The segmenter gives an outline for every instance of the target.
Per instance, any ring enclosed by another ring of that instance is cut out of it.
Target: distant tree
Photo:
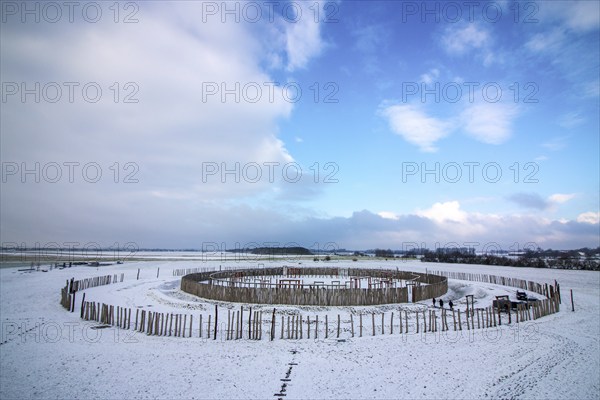
[[[383,249],[376,249],[375,252],[375,256],[381,258],[393,258],[394,256],[394,254],[392,250],[390,249],[385,250]]]

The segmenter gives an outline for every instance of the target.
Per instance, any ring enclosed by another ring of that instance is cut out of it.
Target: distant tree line
[[[232,249],[226,251],[236,253],[247,253],[261,255],[314,255],[309,249],[302,247],[258,247],[256,248]]]
[[[390,249],[384,250],[386,249],[375,249],[375,257],[386,258],[394,258],[394,252]]]
[[[427,262],[454,263],[489,265],[540,268],[550,268],[584,270],[592,270],[596,271],[600,270],[600,260],[597,256],[600,252],[600,247],[596,249],[582,249],[565,251],[536,249],[538,250],[528,250],[517,257],[507,257],[507,256],[467,254],[459,251],[453,252],[440,252],[426,251],[420,261]]]

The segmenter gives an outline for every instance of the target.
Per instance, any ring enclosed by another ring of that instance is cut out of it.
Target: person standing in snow
[[[433,305],[434,308],[436,305],[436,299],[434,298],[432,299]]]
[[[439,301],[440,308],[443,308],[443,301],[441,298]]]
[[[453,302],[451,301],[449,301],[449,306],[452,311],[453,309]]]

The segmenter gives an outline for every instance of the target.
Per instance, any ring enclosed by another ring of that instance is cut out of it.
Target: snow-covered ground
[[[282,387],[287,398],[600,398],[600,276],[599,272],[534,269],[376,260],[336,263],[346,267],[396,268],[418,272],[449,271],[475,272],[526,279],[542,283],[560,282],[563,301],[561,312],[537,320],[493,330],[364,336],[351,338],[347,330],[342,335],[344,342],[333,339],[288,340],[234,341],[147,336],[132,330],[90,329],[98,323],[81,321],[78,312],[69,313],[59,305],[60,290],[71,277],[77,279],[112,274],[125,274],[124,282],[85,290],[87,299],[128,307],[140,307],[161,312],[200,313],[212,309],[215,305],[179,291],[179,277],[174,277],[171,270],[183,268],[256,267],[256,262],[235,262],[227,264],[219,259],[212,261],[140,261],[97,268],[84,266],[46,272],[18,272],[16,268],[0,268],[0,319],[2,326],[0,352],[0,398],[281,398]],[[443,298],[446,303],[450,300],[464,310],[464,294],[474,294],[477,304],[488,305],[495,295],[508,294],[513,298],[516,289],[482,283],[450,280],[448,293]],[[429,301],[414,305],[328,309],[312,307],[285,307],[292,314],[297,312],[332,316],[363,312],[423,308],[430,306]],[[574,290],[575,312],[570,311],[569,289]],[[265,266],[278,266],[287,262],[266,262]],[[272,306],[253,307],[272,311]],[[135,280],[139,267],[141,279]]]

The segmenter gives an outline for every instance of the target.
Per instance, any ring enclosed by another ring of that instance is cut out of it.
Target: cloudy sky
[[[512,2],[410,2],[404,1],[274,2],[109,2],[65,4],[3,1],[0,39],[2,96],[0,107],[2,179],[0,198],[2,244],[97,243],[103,246],[133,242],[140,247],[189,248],[296,244],[314,248],[403,248],[470,244],[480,250],[487,246],[561,248],[599,246],[599,3],[594,1]]]

